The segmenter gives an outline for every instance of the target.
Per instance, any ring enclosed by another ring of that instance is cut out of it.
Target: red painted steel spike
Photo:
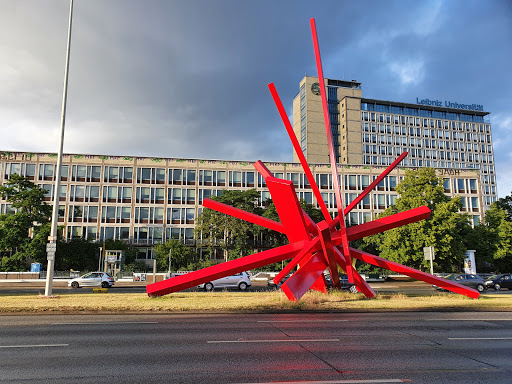
[[[303,169],[312,189],[325,220],[329,223],[333,220],[332,219],[311,171],[294,132],[276,89],[273,83],[269,83],[268,86],[285,127],[292,143],[294,149],[299,159]]]
[[[307,244],[302,251],[295,256],[283,269],[273,280],[276,285],[280,283],[285,276],[292,272],[292,270],[304,260],[304,258],[311,254],[317,252],[321,247],[320,240],[317,236]]]
[[[479,292],[471,288],[466,287],[446,279],[437,277],[432,275],[415,269],[365,252],[352,248],[350,249],[355,258],[370,264],[396,272],[430,284],[436,285],[444,289],[476,299],[480,296]]]
[[[429,218],[431,213],[430,209],[426,206],[421,207],[384,217],[365,223],[347,228],[347,236],[350,242],[364,237],[379,233],[401,226]]]
[[[354,283],[358,290],[364,294],[368,299],[375,297],[375,293],[366,281],[362,277],[358,272],[358,271],[354,269]],[[345,260],[344,256],[341,251],[338,247],[334,247],[335,252],[336,262],[341,266],[345,265]]]
[[[345,212],[344,210],[345,215],[351,211],[360,201],[374,189],[374,187],[378,185],[395,167],[407,156],[408,152],[403,152],[392,164],[363,191],[350,205],[346,207]]]
[[[338,270],[338,266],[335,259],[335,253],[328,224],[324,221],[322,221],[317,224],[319,231],[319,235],[324,255],[328,264],[331,277],[333,285],[336,288],[341,289],[341,287]]]
[[[246,221],[281,233],[285,233],[286,231],[285,227],[280,223],[257,215],[210,199],[206,198],[203,201],[203,207],[215,210],[222,213],[241,219]]]
[[[322,66],[319,45],[317,35],[315,20],[312,18],[310,20],[318,75],[324,118],[329,154],[332,173],[334,191],[337,205],[338,217],[338,221],[343,239],[343,244],[346,261],[345,269],[349,282],[353,283],[353,268],[351,260],[349,246],[345,231],[345,219],[337,169],[337,166],[331,129],[325,83]]]
[[[287,280],[283,284],[281,288],[288,298],[293,301],[297,301],[316,283],[319,278],[323,278],[323,272],[327,267],[327,263],[324,257],[318,253],[314,255],[303,265]],[[325,284],[322,290],[325,291]]]
[[[273,175],[263,163],[259,160],[254,164],[254,166],[259,173],[263,176],[265,180],[270,177],[273,177]],[[317,232],[316,224],[307,214],[304,210],[302,210],[304,218],[307,224],[307,228],[312,235],[316,235],[318,231]],[[315,186],[316,188],[316,183]]]

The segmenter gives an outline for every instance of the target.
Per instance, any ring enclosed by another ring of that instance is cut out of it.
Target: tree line
[[[437,177],[432,167],[406,171],[404,179],[395,187],[398,197],[393,205],[381,213],[378,218],[426,205],[431,209],[432,213],[429,219],[397,228],[353,242],[354,247],[405,265],[423,270],[429,270],[429,261],[424,260],[423,247],[434,246],[436,253],[433,269],[437,272],[455,272],[462,268],[465,250],[476,249],[477,272],[512,272],[512,196],[501,198],[487,210],[483,221],[472,227],[470,214],[462,212],[461,197],[451,197],[445,196],[443,180]],[[196,248],[192,248],[177,240],[170,240],[153,248],[158,270],[166,272],[169,268],[169,253],[171,253],[171,270],[193,270],[209,266],[214,262],[227,261],[273,247],[288,244],[285,235],[206,208],[197,219],[195,228]],[[11,211],[0,215],[0,271],[16,271],[27,270],[32,262],[46,263],[46,244],[50,229],[51,207],[44,201],[45,191],[24,177],[12,175],[5,185],[0,187],[0,195],[11,207]],[[137,261],[139,249],[121,241],[107,240],[104,245],[84,239],[75,239],[65,242],[60,232],[55,260],[57,270],[70,270],[92,271],[98,268],[100,248],[125,250],[125,269],[143,271],[149,269],[145,262]],[[261,207],[257,202],[261,195],[255,189],[242,191],[227,190],[213,200],[274,220],[279,221],[276,209],[272,201],[268,199]],[[316,223],[323,220],[322,212],[301,199],[300,205]],[[357,265],[360,272],[372,272],[375,268],[365,264]],[[267,266],[266,270],[281,270],[282,264]]]

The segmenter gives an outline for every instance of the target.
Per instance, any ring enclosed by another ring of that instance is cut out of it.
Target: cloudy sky
[[[491,113],[499,196],[503,197],[512,191],[512,6],[511,0],[382,1],[216,0],[75,0],[74,6],[66,128],[64,152],[73,153],[244,160],[291,161],[293,150],[266,86],[273,81],[290,115],[292,102],[303,74],[315,76],[316,72],[309,19],[316,18],[325,77],[362,81],[363,97],[415,103],[416,97],[480,104]],[[0,150],[57,152],[58,147],[69,7],[69,0],[0,0]]]

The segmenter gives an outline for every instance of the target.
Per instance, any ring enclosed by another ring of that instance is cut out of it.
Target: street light
[[[68,79],[69,61],[71,37],[73,4],[73,0],[70,0],[70,6],[68,34],[66,58],[63,93],[61,122],[60,143],[57,162],[54,189],[54,198],[52,216],[52,223],[50,236],[48,238],[49,242],[47,245],[47,260],[48,260],[46,281],[45,290],[45,296],[48,297],[52,296],[52,288],[54,272],[54,262],[56,249],[58,216],[59,206],[59,201],[61,174],[61,168],[63,147],[66,111],[67,93]]]

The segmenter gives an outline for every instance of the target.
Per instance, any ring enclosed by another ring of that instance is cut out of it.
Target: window
[[[223,191],[224,190],[208,189],[199,189],[199,204],[203,204],[202,203],[205,198],[210,198],[213,196],[221,196]]]
[[[177,204],[195,204],[195,189],[168,188],[168,203]]]
[[[137,183],[146,184],[165,184],[165,175],[166,173],[164,168],[137,168]]]
[[[54,184],[39,184],[40,187],[45,190],[45,195],[44,200],[47,201],[53,201],[54,197]],[[67,189],[67,185],[60,185],[59,201],[62,201],[66,200]]]
[[[169,169],[169,184],[180,185],[195,185],[196,172],[195,170],[177,169]]]
[[[56,166],[53,164],[40,164],[39,169],[39,180],[49,181],[53,181],[54,179],[54,174]]]
[[[9,179],[11,175],[15,174],[26,177],[30,180],[35,180],[35,174],[36,166],[35,164],[15,163],[5,163],[5,171],[4,176],[5,180]],[[1,164],[0,167],[1,170]]]
[[[332,175],[330,174],[316,174],[316,182],[320,189],[328,189],[332,188]]]
[[[96,223],[98,220],[98,206],[89,206],[73,205],[69,205],[68,210],[68,222],[85,222]]]
[[[255,172],[237,171],[229,171],[229,186],[234,187],[247,187],[251,188],[255,187]],[[277,174],[273,176],[278,177]],[[281,177],[282,179],[282,174]]]
[[[71,180],[77,182],[99,182],[101,179],[101,166],[94,166],[76,165],[72,165]]]
[[[167,208],[167,224],[194,224],[195,220],[195,208]]]
[[[136,187],[136,203],[157,204],[163,204],[165,201],[165,188],[140,187]]]

